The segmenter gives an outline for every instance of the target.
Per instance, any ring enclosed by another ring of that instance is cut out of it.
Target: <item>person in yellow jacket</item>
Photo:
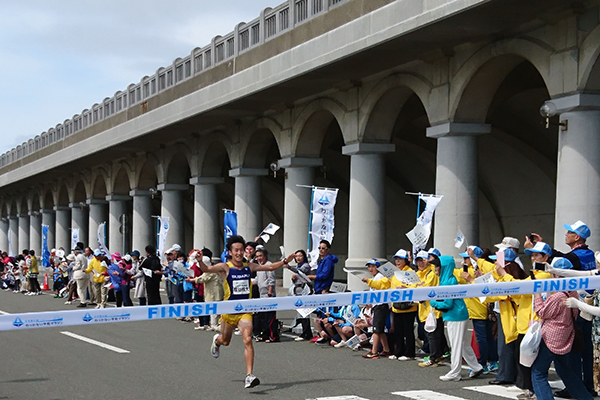
[[[518,362],[520,356],[520,345],[529,327],[531,319],[539,319],[532,308],[533,295],[513,295],[511,298],[517,306],[516,321],[517,334],[516,349],[517,350],[516,357]],[[552,276],[544,271],[530,270],[530,277],[526,277],[524,272],[520,269],[516,270],[509,264],[503,268],[501,265],[496,265],[496,274],[500,277],[499,282],[509,282],[519,280],[544,279],[548,279]],[[534,399],[532,379],[531,381],[531,368],[517,363],[517,376],[515,384],[518,388],[522,389],[523,393],[516,396],[520,399]],[[542,244],[534,249],[526,249],[525,252],[532,258],[532,263],[537,262],[547,262],[551,252],[551,248]]]
[[[500,319],[498,326],[498,350],[499,360],[496,378],[488,382],[493,385],[510,384],[515,383],[518,367],[517,348],[516,350],[518,336],[516,322],[517,305],[510,296],[488,296],[485,303],[493,303],[497,302],[497,308],[499,309]],[[476,260],[480,271],[484,274],[491,273],[497,281],[501,279],[496,270],[496,264],[478,256],[472,249],[468,249],[467,252],[471,258]],[[514,262],[516,254],[511,248],[504,249],[505,267],[521,279],[521,276],[517,270],[524,274],[523,270]],[[495,261],[495,256],[490,256],[490,260]]]
[[[444,325],[442,317],[442,312],[434,309],[433,311],[437,321],[437,327],[435,331],[431,332],[425,332],[424,327],[428,315],[432,310],[431,306],[429,301],[423,301],[419,303],[418,312],[419,322],[418,331],[422,332],[427,341],[429,353],[429,358],[418,364],[421,367],[436,367],[443,360],[443,356],[449,349],[444,331]],[[424,287],[433,287],[439,285],[439,275],[441,266],[437,257],[430,262],[429,255],[426,251],[421,251],[416,254],[415,261],[418,269],[416,273],[422,282],[417,286]],[[424,343],[423,348],[427,349]]]
[[[478,361],[484,368],[484,373],[495,372],[498,368],[498,361],[497,342],[493,332],[493,328],[494,322],[488,318],[488,305],[481,302],[479,298],[465,298],[464,300],[472,323],[479,350],[479,356]],[[460,253],[464,263],[454,270],[454,274],[459,284],[467,284],[472,283],[476,276],[475,269],[467,252]],[[480,258],[483,254],[483,250],[477,246],[470,246],[470,249],[474,251]]]
[[[363,358],[372,359],[376,359],[381,357],[388,358],[391,354],[385,330],[386,323],[389,312],[389,305],[386,303],[380,303],[378,304],[373,304],[373,343],[372,350],[368,353],[363,355]],[[380,264],[377,259],[372,259],[365,263],[372,278],[362,278],[362,282],[366,283],[370,288],[371,291],[378,290],[385,290],[390,288],[390,281],[377,271]],[[381,353],[378,352],[379,344],[381,343],[383,350]]]
[[[392,327],[393,331],[390,334],[390,347],[394,349],[393,354],[389,359],[397,359],[401,361],[411,360],[415,358],[415,345],[414,324],[418,308],[417,303],[409,302],[401,302],[397,303],[392,303]],[[402,271],[411,271],[413,270],[409,264],[409,253],[405,250],[400,249],[394,254],[393,259],[396,267]],[[394,289],[408,288],[410,286],[403,284],[395,275],[390,278],[390,287]]]
[[[105,308],[107,299],[108,289],[105,285],[108,277],[107,266],[105,259],[106,258],[99,249],[94,249],[94,257],[89,262],[87,267],[84,272],[87,273],[93,273],[93,285],[97,300],[99,303],[95,308]]]

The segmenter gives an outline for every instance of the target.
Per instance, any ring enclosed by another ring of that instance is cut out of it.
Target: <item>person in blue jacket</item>
[[[442,381],[461,381],[461,365],[463,357],[471,370],[469,374],[469,378],[475,378],[481,375],[484,369],[479,363],[470,344],[470,336],[466,334],[469,317],[467,308],[463,299],[459,298],[456,299],[431,300],[430,303],[432,307],[442,312],[443,321],[447,324],[447,328],[451,349],[451,370],[446,374],[439,377]],[[459,284],[454,275],[455,262],[453,257],[449,256],[439,256],[441,266],[440,275],[440,286],[447,286]]]
[[[335,265],[338,261],[338,257],[329,253],[331,246],[330,242],[326,240],[321,240],[318,248],[319,250],[319,260],[317,268],[316,275],[310,276],[308,277],[314,280],[314,288],[315,294],[322,294],[329,293],[329,290],[333,282],[335,267]]]

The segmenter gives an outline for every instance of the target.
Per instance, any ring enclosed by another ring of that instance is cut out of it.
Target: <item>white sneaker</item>
[[[205,327],[200,325],[199,325],[195,327],[194,326],[194,330],[205,330]]]
[[[332,347],[338,348],[341,348],[346,346],[346,341],[343,341],[342,339],[342,341]]]
[[[211,346],[211,354],[214,358],[218,358],[220,354],[220,346],[216,344],[216,341],[219,335],[220,334],[215,334],[213,337],[212,343]],[[246,379],[246,383],[248,379],[248,377],[247,376]]]
[[[414,360],[414,358],[409,357],[405,356],[401,356],[397,358],[399,359],[397,360],[401,361],[405,361]]]
[[[245,388],[252,388],[260,384],[260,380],[255,376],[252,374],[250,374],[246,376],[245,381]]]
[[[294,341],[301,342],[299,341],[303,341],[306,340],[302,337],[299,336],[295,338]]]
[[[241,331],[239,330],[235,330],[234,333],[234,335],[239,336],[241,335]]]
[[[95,309],[99,309],[102,307],[100,305],[96,305]]]
[[[63,304],[70,305],[71,303],[71,301],[67,301]]]
[[[445,382],[454,381],[459,381],[461,380],[461,376],[457,377],[446,375],[444,375],[439,377],[440,380]]]

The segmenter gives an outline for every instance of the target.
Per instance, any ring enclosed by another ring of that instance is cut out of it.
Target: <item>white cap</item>
[[[418,258],[422,258],[426,260],[430,259],[429,258],[429,253],[426,251],[422,250],[418,252],[415,258],[415,261]]]
[[[207,256],[203,256],[202,258],[202,262],[206,265],[207,265],[207,266],[211,264],[211,259]]]
[[[513,248],[519,249],[520,245],[520,241],[517,239],[513,237],[504,237],[501,243],[494,246],[498,248],[498,249]]]

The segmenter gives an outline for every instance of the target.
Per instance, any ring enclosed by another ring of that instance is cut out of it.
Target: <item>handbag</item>
[[[435,331],[437,327],[437,319],[432,308],[426,319],[424,327],[425,331],[431,333]]]
[[[541,333],[542,323],[533,319],[534,311],[532,306],[530,325],[520,344],[520,352],[519,363],[526,367],[531,367],[538,355],[542,337]]]

